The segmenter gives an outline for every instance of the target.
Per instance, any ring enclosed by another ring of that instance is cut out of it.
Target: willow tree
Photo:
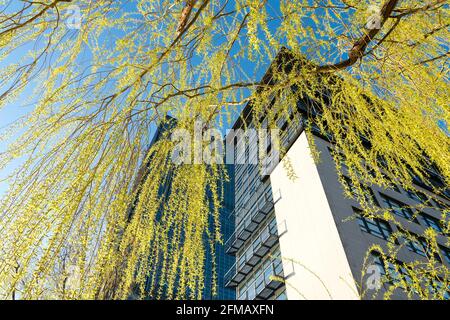
[[[419,179],[434,190],[435,201],[442,201],[450,181],[450,142],[445,125],[449,123],[448,46],[449,10],[445,0],[414,1],[410,0],[284,0],[280,1],[250,0],[222,1],[200,0],[173,1],[157,0],[116,1],[65,0],[23,1],[0,0],[0,107],[13,108],[24,99],[33,106],[29,112],[3,131],[2,138],[9,142],[8,149],[1,153],[0,166],[4,168],[13,162],[18,168],[8,176],[9,188],[0,205],[0,294],[7,298],[126,298],[138,288],[148,290],[155,299],[161,295],[160,281],[153,281],[150,288],[144,288],[146,281],[159,267],[169,298],[181,298],[188,291],[191,298],[200,298],[203,285],[204,236],[212,243],[222,241],[217,217],[221,194],[216,180],[226,178],[220,165],[174,165],[166,160],[173,145],[167,140],[147,149],[155,122],[163,122],[167,113],[177,118],[179,126],[192,130],[193,119],[200,119],[207,125],[223,125],[235,117],[245,103],[252,99],[255,112],[260,112],[274,96],[282,97],[284,103],[265,112],[270,115],[301,97],[314,96],[326,89],[328,99],[319,94],[315,102],[320,111],[313,123],[333,137],[336,166],[346,163],[365,214],[394,220],[391,212],[381,212],[364,195],[364,184],[377,184],[388,188],[395,182],[414,192],[413,179]],[[417,262],[408,267],[414,281],[412,285],[396,281],[409,292],[418,292],[426,299],[431,296],[419,287],[424,275],[439,275],[448,287],[448,270],[431,258],[427,263]],[[259,77],[283,46],[301,62],[288,72],[283,68],[273,69],[273,82],[260,84]],[[163,200],[158,189],[172,171],[173,192]],[[77,270],[77,285],[68,286],[68,264]],[[148,178],[136,187],[139,170],[148,163]],[[443,185],[431,184],[430,168],[440,173]],[[436,251],[436,234],[430,229],[425,233],[431,248]],[[448,232],[447,209],[443,208],[443,223]],[[389,260],[395,255],[395,247],[384,254]],[[370,148],[366,147],[361,137],[370,140]]]

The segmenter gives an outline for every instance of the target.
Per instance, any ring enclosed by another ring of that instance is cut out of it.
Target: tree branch
[[[186,0],[186,4],[181,13],[179,24],[177,30],[178,33],[182,32],[186,25],[188,21],[193,8],[195,5],[197,1],[198,0]]]
[[[436,9],[436,6],[443,5],[444,2],[446,2],[446,0],[437,0],[436,2],[432,3],[430,3],[422,7],[407,9],[398,9],[394,10],[394,12],[398,12],[398,14],[390,17],[394,18],[399,18],[412,14],[419,12],[428,10],[432,9]]]
[[[34,21],[43,15],[50,9],[55,8],[58,3],[63,2],[67,2],[69,3],[73,1],[71,0],[54,0],[51,4],[45,5],[45,7],[39,11],[36,15],[33,16],[29,19],[21,23],[16,24],[15,26],[0,32],[0,36],[2,36],[7,33],[18,29]]]
[[[366,49],[369,44],[375,37],[379,32],[388,18],[389,18],[395,7],[399,1],[397,0],[387,0],[382,7],[380,14],[381,21],[380,22],[380,29],[364,29],[364,35],[357,40],[348,54],[349,57],[345,60],[334,64],[320,66],[316,68],[316,72],[329,72],[338,70],[346,68],[352,65],[358,61],[364,54]]]
[[[447,56],[448,57],[450,57],[450,51],[445,53],[444,53],[438,56],[425,60],[419,62],[414,65],[419,65],[424,64],[438,60]]]

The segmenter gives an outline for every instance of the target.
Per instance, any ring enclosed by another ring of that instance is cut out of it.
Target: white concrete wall
[[[275,211],[277,223],[282,223],[285,219],[287,226],[287,232],[280,237],[280,246],[284,269],[288,274],[292,268],[292,263],[289,259],[294,260],[293,271],[286,280],[286,288],[288,300],[299,299],[360,299],[357,291],[345,253],[315,164],[311,154],[305,133],[302,133],[287,153],[298,178],[294,181],[288,178],[286,171],[281,162],[270,175],[273,192],[281,191],[281,198],[275,205]]]

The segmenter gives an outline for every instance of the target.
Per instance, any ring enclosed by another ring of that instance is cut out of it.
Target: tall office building
[[[305,99],[291,108],[290,116],[292,120],[289,125],[283,116],[276,122],[281,131],[281,144],[285,149],[297,177],[291,180],[282,164],[275,164],[267,175],[261,174],[259,165],[241,163],[237,157],[247,157],[257,145],[257,141],[247,140],[245,152],[238,153],[238,143],[235,143],[235,231],[226,242],[226,252],[236,257],[236,262],[225,274],[225,285],[236,289],[237,299],[242,300],[265,299],[344,299],[381,298],[387,288],[384,284],[374,296],[361,294],[367,289],[366,282],[360,288],[355,282],[360,280],[365,256],[372,243],[386,248],[390,234],[398,229],[397,225],[380,219],[372,220],[360,215],[360,205],[356,200],[345,197],[332,155],[333,144],[317,130],[311,138],[306,136],[303,119],[309,102]],[[450,250],[446,244],[447,240],[440,223],[442,204],[450,206],[450,202],[436,195],[427,186],[416,181],[421,193],[411,193],[397,187],[389,190],[374,186],[366,187],[380,207],[391,210],[404,229],[412,234],[421,235],[425,229],[431,227],[439,233],[438,240],[440,251],[438,259],[446,266],[450,267]],[[397,254],[398,264],[425,259],[428,254],[425,243],[408,242]],[[250,102],[244,109],[233,129],[256,127]],[[430,199],[441,199],[441,204],[432,201],[435,207],[416,212],[414,208],[428,195]],[[386,273],[380,257],[374,254],[371,262],[381,274]],[[315,148],[320,152],[321,160],[318,164],[312,159],[310,138],[314,140]],[[393,300],[407,298],[400,287],[392,296]],[[353,214],[357,219],[346,221]],[[348,173],[346,168],[342,168],[345,177]],[[438,182],[439,174],[432,173]],[[268,72],[264,81],[271,78]],[[450,298],[450,293],[446,293],[444,298]],[[418,218],[412,219],[415,213]]]
[[[225,286],[224,281],[225,272],[234,264],[235,257],[226,254],[224,245],[217,243],[215,246],[215,265],[213,262],[213,257],[205,234],[205,250],[206,252],[204,277],[205,281],[202,299],[209,300],[235,300],[235,290]],[[225,182],[218,181],[219,187],[224,189],[224,195],[219,219],[222,236],[226,238],[230,237],[234,230],[234,219],[229,219],[233,215],[234,199],[234,173],[233,166],[227,166],[226,169],[230,180]],[[162,139],[166,139],[170,138],[170,131],[176,127],[176,119],[167,115],[165,120],[158,126],[150,144],[150,148],[154,144]],[[169,195],[171,191],[172,172],[168,172],[165,184],[161,185],[159,191],[160,197],[164,197]],[[136,185],[137,188],[148,177],[148,166],[144,166],[139,173]],[[214,272],[213,273],[214,264],[216,267],[216,284],[213,280]],[[165,284],[159,283],[158,275],[156,275],[155,282],[160,286]],[[132,217],[134,206],[130,208],[129,216]],[[161,298],[165,298],[164,290]],[[211,229],[214,227],[211,222]],[[164,133],[169,133],[169,135],[164,135]],[[210,230],[212,234],[215,230]],[[149,161],[153,161],[150,157]]]
[[[235,300],[236,298],[235,289],[225,285],[225,273],[235,264],[235,257],[226,253],[225,246],[222,244],[217,243],[215,246],[215,265],[217,276],[216,295],[213,294],[213,289],[214,283],[212,280],[214,266],[209,248],[207,246],[205,277],[205,287],[203,295],[203,300]],[[230,180],[223,183],[224,196],[222,206],[220,210],[220,220],[221,232],[223,239],[227,239],[234,233],[234,224],[235,222],[233,217],[234,211],[234,166],[230,165],[226,166],[229,179]]]

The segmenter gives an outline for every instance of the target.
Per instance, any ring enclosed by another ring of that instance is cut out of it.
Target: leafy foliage
[[[6,297],[35,298],[126,298],[133,292],[148,292],[157,299],[166,289],[170,298],[182,297],[187,291],[193,299],[201,296],[205,252],[203,240],[205,236],[212,242],[221,241],[218,223],[220,192],[215,185],[223,173],[220,166],[193,165],[176,167],[166,161],[172,146],[167,140],[148,149],[152,128],[169,114],[177,118],[179,127],[192,129],[194,119],[200,119],[208,125],[229,123],[251,98],[254,114],[266,113],[269,119],[304,97],[316,97],[309,107],[314,125],[334,139],[336,165],[346,164],[366,216],[383,214],[364,195],[363,185],[374,184],[390,187],[394,181],[409,190],[417,190],[412,180],[417,177],[435,193],[434,200],[443,203],[450,180],[450,141],[446,132],[438,123],[449,124],[448,45],[449,11],[445,1],[386,0],[381,2],[365,0],[286,0],[186,1],[147,0],[125,1],[50,0],[38,2],[1,0],[0,9],[0,73],[0,108],[18,100],[35,85],[35,92],[27,98],[35,105],[31,111],[10,128],[13,137],[19,136],[0,157],[0,169],[19,158],[21,165],[10,177],[10,188],[0,204],[0,293]],[[284,45],[297,63],[282,60],[280,68],[271,68],[272,81],[260,83],[257,78]],[[64,24],[68,8],[74,4],[80,11],[82,20],[78,30]],[[80,286],[68,288],[64,261],[78,268],[80,276]],[[364,28],[374,3],[380,10],[380,29]],[[158,191],[171,171],[173,192],[165,199]],[[139,169],[148,162],[149,176],[137,187]],[[267,106],[274,96],[286,100],[268,111]],[[429,169],[439,172],[441,184],[431,184],[434,174]],[[447,207],[443,212],[443,225],[449,230]],[[161,279],[151,278],[161,264]],[[210,223],[214,223],[216,234],[208,234]],[[207,188],[213,191],[212,201],[207,195]],[[371,142],[369,149],[361,136]],[[164,215],[156,220],[162,206]]]

